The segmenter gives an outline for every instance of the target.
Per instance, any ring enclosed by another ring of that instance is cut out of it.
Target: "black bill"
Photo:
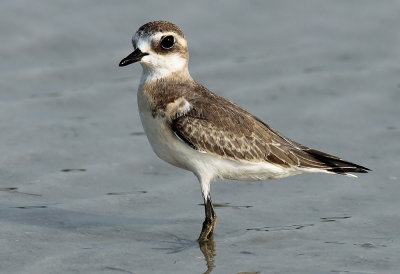
[[[148,53],[144,53],[138,48],[136,48],[133,52],[126,57],[120,61],[119,65],[120,67],[129,65],[130,64],[140,61],[144,56],[149,55]]]

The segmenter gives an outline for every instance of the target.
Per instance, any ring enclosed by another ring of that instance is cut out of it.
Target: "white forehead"
[[[135,33],[132,39],[133,42],[136,46],[138,48],[143,52],[149,52],[151,49],[152,41],[156,41],[160,40],[163,35],[163,34],[159,32],[154,34],[148,35],[140,35],[137,33]]]

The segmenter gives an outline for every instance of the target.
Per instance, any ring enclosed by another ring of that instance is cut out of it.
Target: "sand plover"
[[[166,21],[154,21],[141,26],[132,38],[134,51],[120,62],[118,66],[125,66],[138,61],[143,69],[137,96],[141,120],[146,134],[155,153],[163,160],[173,165],[193,172],[200,182],[205,208],[205,218],[198,242],[205,242],[212,236],[216,221],[216,217],[211,200],[210,189],[210,182],[219,178],[247,181],[281,178],[303,173],[329,173],[353,176],[350,172],[365,173],[370,169],[304,146],[286,137],[238,105],[210,91],[192,79],[188,70],[189,55],[187,42],[180,28],[174,24]]]

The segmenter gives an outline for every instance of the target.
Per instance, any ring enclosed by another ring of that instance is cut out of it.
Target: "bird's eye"
[[[165,37],[161,40],[161,44],[162,48],[167,49],[169,49],[175,44],[175,40],[173,36],[170,35]]]

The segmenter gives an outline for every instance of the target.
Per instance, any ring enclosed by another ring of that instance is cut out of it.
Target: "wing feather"
[[[256,117],[236,104],[207,90],[202,87],[201,94],[186,94],[185,99],[192,107],[183,115],[177,115],[175,119],[171,120],[171,129],[183,140],[193,148],[204,152],[235,160],[241,160],[259,162],[263,161],[282,166],[293,166],[322,169],[338,173],[357,172],[367,172],[367,168],[345,161],[337,157],[304,146],[286,137],[273,129]]]
[[[237,160],[258,161],[264,161],[271,162],[275,164],[287,166],[300,164],[299,158],[290,151],[296,149],[293,145],[274,132],[271,128],[267,127],[252,115],[243,109],[227,100],[220,97],[216,100],[210,100],[210,98],[185,96],[185,98],[192,106],[191,110],[171,121],[171,128],[181,139],[190,144],[191,147],[210,153]]]

